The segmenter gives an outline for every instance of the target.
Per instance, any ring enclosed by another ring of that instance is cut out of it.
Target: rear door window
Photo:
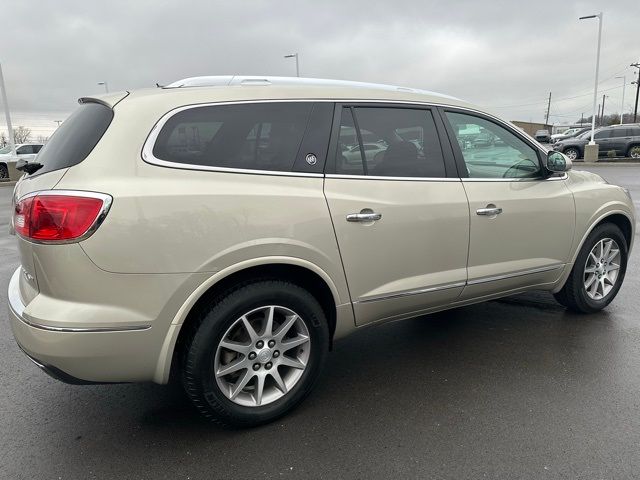
[[[153,156],[158,159],[180,164],[255,170],[276,171],[292,171],[313,106],[311,102],[270,102],[262,103],[206,106],[190,108],[174,114],[162,127],[153,147]]]
[[[42,148],[38,154],[36,161],[43,164],[43,168],[39,169],[34,175],[38,175],[78,164],[86,158],[98,142],[109,126],[113,117],[112,109],[102,104],[96,103],[87,103],[81,105],[71,116],[58,127],[48,142]]]
[[[336,174],[400,177],[411,177],[438,178],[446,176],[444,158],[432,113],[426,109],[380,107],[344,107],[342,111],[336,162]]]

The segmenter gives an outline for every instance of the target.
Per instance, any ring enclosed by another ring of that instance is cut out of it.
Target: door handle
[[[351,213],[346,216],[346,220],[349,222],[370,222],[379,220],[382,218],[382,214],[373,212],[369,209],[364,209],[359,213]]]
[[[495,216],[502,213],[502,208],[498,207],[494,207],[496,206],[490,204],[485,208],[481,208],[476,210],[477,215],[490,216]]]

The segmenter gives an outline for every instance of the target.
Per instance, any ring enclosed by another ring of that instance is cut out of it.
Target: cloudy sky
[[[493,110],[512,120],[543,121],[547,95],[552,91],[551,120],[556,123],[574,120],[590,113],[594,74],[597,20],[579,21],[577,17],[604,11],[600,90],[607,94],[607,114],[620,111],[623,80],[613,78],[625,74],[629,84],[635,71],[628,64],[640,61],[639,31],[640,0],[574,1],[570,0],[492,1],[456,1],[398,0],[380,3],[373,0],[273,1],[238,0],[234,1],[92,0],[3,0],[0,57],[8,90],[11,109],[20,112],[71,112],[78,97],[101,91],[98,81],[108,80],[110,90],[134,89],[196,75],[231,74],[295,75],[294,61],[283,59],[284,54],[299,51],[301,76],[369,81],[424,88],[461,97]],[[634,92],[628,85],[625,108],[631,111]]]

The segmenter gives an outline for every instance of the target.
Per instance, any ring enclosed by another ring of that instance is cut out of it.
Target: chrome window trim
[[[162,167],[190,170],[201,171],[293,177],[341,178],[365,177],[370,179],[421,180],[435,181],[435,179],[418,177],[368,177],[360,175],[350,175],[342,174],[333,177],[320,173],[311,173],[284,171],[276,171],[207,166],[174,162],[157,158],[153,154],[153,148],[161,129],[171,117],[185,110],[213,106],[264,103],[315,102],[313,103],[326,102],[348,104],[360,104],[364,103],[375,104],[404,105],[437,108],[454,108],[484,115],[498,121],[507,127],[512,128],[508,123],[486,112],[469,107],[443,103],[386,99],[348,98],[284,98],[280,99],[264,99],[210,102],[184,105],[170,110],[160,117],[149,133],[142,147],[141,158],[145,163]],[[438,177],[436,181],[459,181],[460,177]]]
[[[480,178],[478,177],[474,178],[470,178],[466,177],[460,179],[464,182],[529,182],[552,181],[562,181],[568,179],[568,175],[565,171],[564,175],[558,176],[527,178]]]
[[[460,182],[461,178],[445,177],[406,177],[384,176],[351,175],[347,174],[325,174],[324,176],[328,179],[343,179],[366,180],[382,180],[411,181],[441,182]]]
[[[486,283],[501,280],[508,279],[531,274],[548,272],[549,271],[553,271],[564,267],[566,264],[555,264],[547,266],[534,268],[506,274],[484,277],[466,281],[467,285],[474,285]]]
[[[17,203],[25,199],[41,195],[54,196],[71,196],[91,198],[96,198],[103,201],[102,207],[98,215],[93,223],[83,235],[69,240],[38,240],[22,236],[16,230],[16,235],[25,241],[35,244],[51,244],[56,245],[78,243],[87,239],[97,230],[104,221],[110,209],[113,202],[113,196],[106,194],[97,192],[76,190],[39,190],[27,194],[17,199]]]
[[[366,303],[403,297],[426,293],[429,293],[454,288],[463,287],[467,284],[464,282],[454,282],[456,283],[445,284],[440,286],[423,288],[407,291],[378,296],[368,297],[358,299],[355,303]]]

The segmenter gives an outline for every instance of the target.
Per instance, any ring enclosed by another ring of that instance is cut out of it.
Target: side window
[[[31,146],[29,145],[23,145],[16,150],[16,152],[18,155],[25,154],[32,154],[33,152],[33,150]]]
[[[610,138],[612,131],[610,130],[602,130],[600,131],[595,133],[594,135],[594,139],[601,139]]]
[[[312,103],[282,102],[194,107],[177,113],[166,122],[159,133],[153,148],[153,154],[156,158],[177,163],[196,165],[272,171],[291,171],[297,155],[313,105]]]
[[[640,136],[640,127],[632,127],[627,129],[627,136]]]
[[[454,112],[445,112],[457,140],[470,178],[535,178],[541,176],[541,170],[537,151],[506,128],[486,119],[472,115]]]
[[[32,146],[33,150],[33,153],[38,154],[42,147],[42,145],[34,145]]]
[[[629,135],[629,129],[621,128],[616,128],[618,129],[613,129],[611,132],[611,137],[616,138],[624,137]]]
[[[364,107],[345,107],[342,112],[335,173],[376,176],[411,177],[446,177],[444,160],[432,113],[428,110],[406,108]]]

